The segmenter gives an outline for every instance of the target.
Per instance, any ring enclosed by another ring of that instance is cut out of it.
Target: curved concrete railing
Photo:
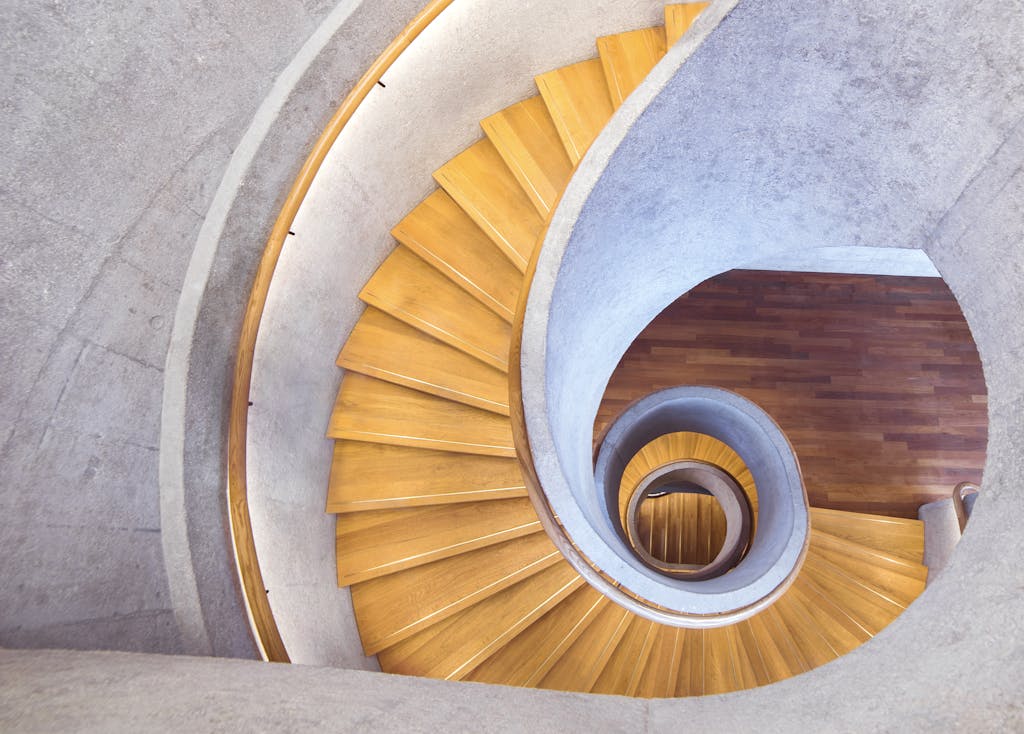
[[[663,307],[698,283],[721,272],[822,245],[923,247],[957,296],[982,356],[991,407],[984,498],[952,566],[879,639],[832,665],[796,679],[718,701],[662,702],[652,707],[655,725],[668,725],[681,711],[718,716],[721,727],[752,725],[772,710],[771,721],[806,722],[838,712],[861,727],[906,720],[924,723],[942,707],[941,692],[968,673],[987,702],[1019,708],[1019,698],[1004,673],[1020,643],[1019,602],[1007,591],[1021,574],[1004,542],[1020,547],[1021,491],[1017,477],[1023,448],[1019,417],[1024,398],[1019,356],[1024,345],[1024,328],[1014,314],[1024,298],[1024,171],[1024,73],[1019,64],[1020,5],[977,8],[965,17],[949,9],[915,2],[863,12],[840,6],[741,2],[697,50],[677,46],[626,104],[583,162],[552,220],[532,281],[519,356],[525,417],[536,478],[550,494],[567,496],[590,480],[592,427],[606,382],[632,337]],[[856,710],[866,694],[888,702],[876,715]],[[947,623],[954,608],[975,620],[968,630]],[[991,722],[1017,720],[994,711]]]
[[[656,392],[634,403],[615,422],[604,439],[591,480],[567,487],[568,493],[560,495],[545,487],[545,495],[571,541],[590,562],[608,573],[621,587],[660,609],[659,618],[667,611],[676,612],[675,625],[700,627],[730,624],[752,615],[782,595],[799,571],[809,540],[809,514],[800,469],[793,450],[782,431],[768,415],[750,401],[730,391],[706,387],[677,387]],[[624,469],[638,451],[658,436],[679,431],[702,433],[718,439],[735,450],[750,469],[758,490],[758,533],[745,559],[728,574],[700,581],[668,578],[640,561],[618,527],[620,486]],[[634,610],[647,616],[649,610],[634,603]]]

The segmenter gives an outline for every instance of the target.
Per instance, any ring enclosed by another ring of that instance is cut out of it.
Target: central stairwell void
[[[597,459],[586,524],[556,512],[533,475],[515,355],[533,255],[574,169],[615,111],[704,8],[704,4],[668,5],[664,25],[597,39],[598,57],[537,76],[539,94],[482,120],[484,137],[434,173],[438,188],[393,228],[398,246],[360,292],[366,308],[336,361],[346,371],[327,434],[336,441],[326,510],[337,515],[338,583],[350,587],[363,647],[386,672],[511,685],[651,697],[703,695],[769,684],[825,664],[870,639],[904,610],[924,589],[923,530],[920,521],[808,507],[798,464],[781,430],[755,405],[734,395],[695,391],[652,395],[626,411],[604,438]]]

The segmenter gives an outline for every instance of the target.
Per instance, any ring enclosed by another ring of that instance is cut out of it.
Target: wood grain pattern
[[[465,454],[357,441],[335,441],[326,512],[342,513],[527,497],[527,493],[517,461],[510,458]]]
[[[488,598],[380,652],[379,659],[383,669],[393,673],[425,676],[455,680],[461,679],[585,583],[567,563],[561,562],[547,568],[495,595]]]
[[[600,59],[592,59],[567,66],[538,76],[536,82],[567,153],[574,166],[578,164],[614,111],[607,89],[607,84]]]
[[[517,636],[511,642],[485,661],[467,676],[465,680],[518,686],[535,686],[548,672],[609,602],[591,587],[584,585]]]
[[[356,584],[351,587],[353,604],[362,642],[367,655],[374,654],[495,594],[562,560],[543,532],[534,534],[469,552],[425,565]]]
[[[509,323],[514,314],[522,281],[521,273],[445,191],[438,188],[392,229],[392,236]]]
[[[665,18],[666,42],[668,47],[673,46],[686,32],[700,13],[706,8],[709,3],[701,2],[697,3],[669,4],[664,7]]]
[[[514,458],[515,452],[509,421],[506,417],[355,373],[348,373],[343,380],[328,428],[328,437],[474,454],[481,454]]]
[[[878,551],[914,562],[919,562],[923,556],[924,544],[924,526],[922,521],[915,519],[890,517],[812,507],[810,511],[812,528],[853,542]]]
[[[646,698],[661,698],[674,696],[678,677],[683,633],[680,628],[657,625],[656,636],[647,663],[642,672],[634,695]]]
[[[646,666],[654,644],[658,627],[652,622],[634,615],[627,630],[611,655],[591,689],[593,693],[633,696],[639,686],[642,673]]]
[[[811,506],[914,519],[920,504],[947,497],[957,482],[981,478],[987,437],[986,390],[977,351],[955,299],[939,278],[733,271],[706,281],[668,307],[645,328],[624,356],[609,383],[595,424],[596,435],[633,400],[660,388],[682,384],[710,385],[731,389],[759,404],[777,421],[793,445],[802,467]]]
[[[607,83],[610,98],[614,107],[618,108],[666,53],[666,36],[664,27],[660,26],[605,36],[597,39],[597,47]]]
[[[559,134],[542,98],[535,96],[505,109],[483,120],[481,126],[512,173],[541,216],[545,217],[550,213],[568,182],[573,170],[573,165],[562,144]]]
[[[629,627],[634,615],[614,604],[607,604],[573,644],[559,658],[540,682],[539,687],[549,689],[583,692],[591,691],[599,676]]]
[[[509,324],[405,247],[400,246],[389,255],[360,292],[360,298],[367,303],[443,342],[500,370],[507,371],[507,354],[510,337]]]
[[[493,143],[485,138],[466,149],[434,173],[435,180],[492,240],[520,271],[524,271],[529,260],[543,224],[543,219],[502,159]]]
[[[396,572],[522,536],[541,531],[539,522],[528,498],[502,500],[353,513],[339,515],[336,527],[336,550],[338,565],[338,584],[344,586]]]
[[[329,151],[355,112],[391,66],[427,26],[451,4],[452,0],[431,0],[375,60],[343,100],[316,141],[290,188],[264,247],[249,295],[238,340],[232,384],[228,440],[228,503],[232,541],[246,605],[249,611],[256,643],[263,657],[270,662],[289,662],[289,657],[269,604],[256,553],[247,501],[246,445],[252,373],[256,342],[274,271],[298,210]]]
[[[337,364],[346,369],[502,415],[509,415],[507,377],[505,373],[466,354],[373,307],[369,307],[357,322],[338,357]]]

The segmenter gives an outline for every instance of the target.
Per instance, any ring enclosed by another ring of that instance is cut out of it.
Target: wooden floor
[[[778,422],[791,441],[801,463],[811,506],[915,518],[922,503],[948,496],[957,482],[981,479],[987,436],[986,392],[979,357],[962,313],[943,280],[936,278],[732,271],[705,282],[667,308],[643,331],[625,355],[609,383],[595,426],[595,437],[631,402],[654,390],[681,384],[712,385],[731,389],[758,403]]]

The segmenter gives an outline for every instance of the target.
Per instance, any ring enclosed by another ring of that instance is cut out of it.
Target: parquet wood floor
[[[980,362],[971,334],[953,295],[940,278],[736,271],[710,279],[676,301],[650,323],[627,351],[609,382],[595,425],[595,438],[630,402],[660,388],[683,384],[711,385],[731,389],[756,402],[778,422],[794,446],[802,468],[810,502],[813,506],[914,518],[921,504],[948,496],[957,482],[981,479],[987,436],[986,391]]]

